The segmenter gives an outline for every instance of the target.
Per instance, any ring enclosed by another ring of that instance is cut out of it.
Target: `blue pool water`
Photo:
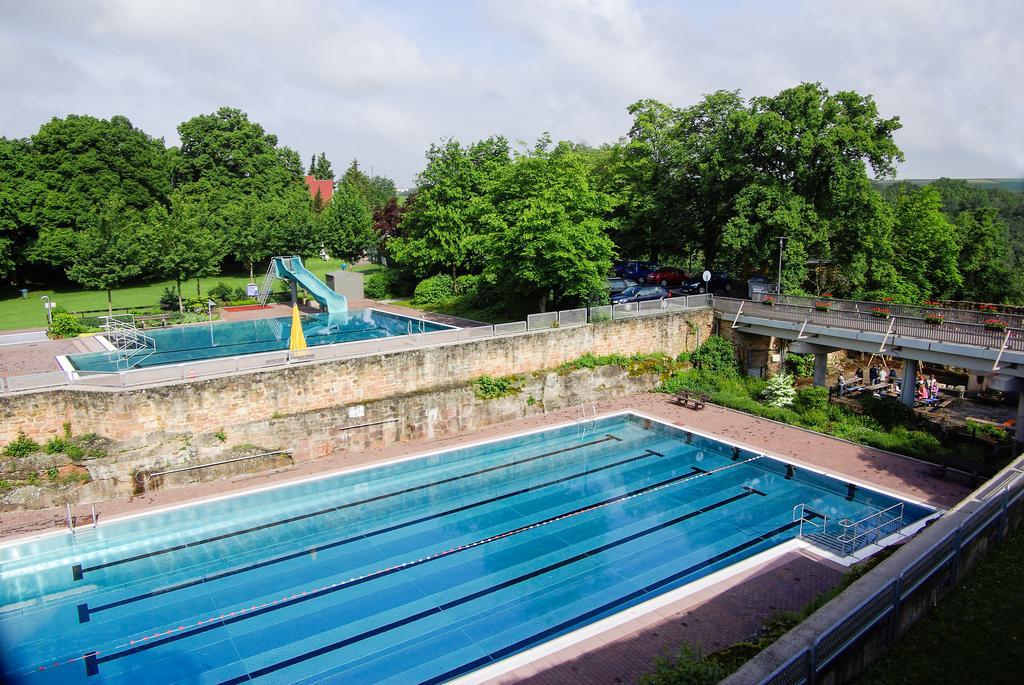
[[[454,678],[685,584],[796,536],[791,510],[801,502],[828,516],[857,518],[899,502],[887,495],[857,487],[852,500],[846,483],[798,468],[788,475],[785,463],[754,455],[632,415],[619,416],[198,505],[110,523],[76,535],[53,536],[0,548],[0,653],[5,681],[28,683],[236,683],[252,679],[263,683],[432,683]],[[906,523],[931,513],[924,506],[906,504]]]
[[[180,326],[167,329],[146,330],[146,334],[156,341],[156,352],[142,360],[137,366],[145,367],[287,349],[291,331],[291,317]],[[344,314],[327,314],[303,315],[301,320],[303,332],[308,346],[313,346],[444,330],[449,326],[370,309],[357,309]],[[76,370],[109,372],[118,370],[115,360],[106,352],[74,354],[67,357]]]

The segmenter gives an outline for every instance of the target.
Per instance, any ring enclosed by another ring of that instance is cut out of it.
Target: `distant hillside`
[[[961,179],[973,187],[981,189],[999,189],[1018,192],[1024,192],[1024,178],[983,178],[979,179]],[[898,179],[894,181],[890,180],[877,180],[872,182],[879,187],[884,187],[899,182],[903,182],[912,184],[922,186],[932,183],[939,179]]]

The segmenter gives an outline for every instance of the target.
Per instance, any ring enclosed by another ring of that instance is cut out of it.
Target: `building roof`
[[[333,195],[334,185],[333,180],[329,179],[322,180],[316,179],[311,175],[307,175],[305,178],[311,197],[315,198],[318,190],[322,201],[325,205],[330,202]]]

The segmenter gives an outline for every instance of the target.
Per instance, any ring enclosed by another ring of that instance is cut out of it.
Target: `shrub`
[[[207,294],[209,298],[220,302],[224,302],[233,299],[234,292],[234,288],[222,282],[218,282],[218,284],[210,288],[209,289]]]
[[[739,371],[733,344],[729,339],[716,335],[712,335],[694,351],[690,355],[690,362],[696,369],[715,374],[726,376],[736,376]]]
[[[0,479],[0,491],[4,491],[8,490],[13,489],[13,485],[8,480],[4,479]]]
[[[168,286],[163,289],[158,302],[161,310],[171,311],[178,309],[178,298],[176,290],[172,287]]]
[[[799,378],[804,378],[813,376],[814,370],[814,354],[809,354],[786,353],[786,364],[789,371]]]
[[[462,275],[455,278],[455,291],[457,295],[471,298],[475,298],[478,286],[482,277],[478,275]]]
[[[519,394],[523,389],[518,383],[518,378],[514,376],[506,376],[496,378],[484,375],[475,380],[474,393],[478,399],[492,399]]]
[[[915,425],[916,417],[912,409],[895,398],[887,397],[877,398],[871,395],[865,395],[860,398],[860,403],[863,408],[865,415],[876,421],[884,427],[891,428],[902,425]]]
[[[71,314],[61,312],[54,315],[48,330],[49,337],[57,339],[75,337],[83,333],[87,332],[87,328],[80,319]]]
[[[656,662],[654,671],[643,676],[640,681],[641,685],[715,685],[725,678],[729,673],[723,666],[716,661],[703,657],[699,651],[695,651],[687,645],[683,645],[678,657],[659,657]]]
[[[50,455],[55,454],[65,453],[70,445],[69,441],[61,437],[52,437],[43,448],[45,453]]]
[[[425,279],[419,282],[415,289],[414,293],[413,302],[417,304],[429,304],[439,302],[450,299],[454,296],[455,282],[450,275],[440,274]]]
[[[40,445],[34,440],[26,436],[24,432],[19,431],[18,436],[15,440],[6,445],[3,450],[3,455],[10,457],[26,457],[40,450]]]
[[[828,397],[828,390],[823,387],[812,386],[803,388],[797,391],[793,404],[793,409],[800,413],[815,412],[825,412],[829,406]]]
[[[394,295],[394,286],[396,278],[396,274],[390,269],[385,268],[372,273],[366,281],[364,287],[364,296],[370,299],[382,300]]]

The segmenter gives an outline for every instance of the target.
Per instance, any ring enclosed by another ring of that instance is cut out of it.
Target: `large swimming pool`
[[[156,352],[144,358],[135,366],[145,367],[287,349],[291,331],[291,317],[229,322],[218,322],[144,331],[156,342]],[[313,346],[450,329],[450,326],[371,309],[356,309],[344,314],[327,314],[303,315],[301,319],[303,332],[308,345]],[[110,372],[118,370],[116,355],[106,352],[68,355],[68,360],[76,370]]]
[[[630,414],[625,414],[205,503],[102,524],[94,530],[49,536],[0,548],[0,642],[5,680],[23,683],[240,683],[436,683],[458,677],[667,592],[792,539],[799,531],[793,508],[802,504],[821,518],[856,518],[898,505],[898,499]],[[905,524],[930,514],[926,506],[903,504]]]

